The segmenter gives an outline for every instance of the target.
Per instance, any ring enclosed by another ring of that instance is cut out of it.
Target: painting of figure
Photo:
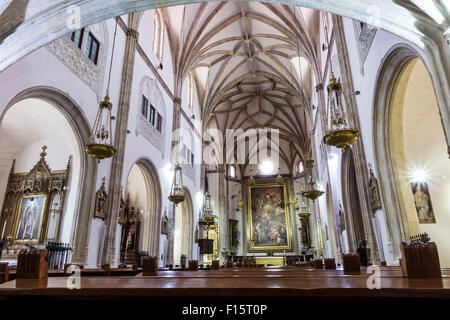
[[[249,186],[249,221],[251,237],[250,246],[250,250],[287,250],[291,249],[291,241],[289,220],[287,202],[286,185],[279,185],[259,186]]]
[[[432,206],[427,182],[412,182],[411,185],[415,205],[418,216],[419,224],[429,224],[436,223],[435,217]]]
[[[15,237],[15,240],[20,241],[39,241],[39,238],[42,226],[42,222],[46,205],[46,195],[23,195],[20,201],[17,219],[17,225]]]

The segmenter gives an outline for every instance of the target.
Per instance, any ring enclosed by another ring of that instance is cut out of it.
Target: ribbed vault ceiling
[[[217,128],[223,132],[229,129],[252,129],[267,128],[280,129],[280,158],[285,164],[284,168],[291,169],[296,158],[305,159],[311,150],[309,132],[313,86],[312,74],[319,74],[318,47],[317,35],[319,28],[319,12],[302,8],[255,2],[210,2],[161,9],[164,16],[172,49],[176,75],[183,79],[193,72],[201,105],[204,128]],[[299,56],[304,57],[309,64],[301,64],[303,70],[298,73],[291,60]]]

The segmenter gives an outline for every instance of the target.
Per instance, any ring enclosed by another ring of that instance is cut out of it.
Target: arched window
[[[229,175],[231,178],[235,178],[236,176],[236,168],[232,165],[230,165],[229,174]]]
[[[302,174],[304,171],[304,166],[302,161],[299,161],[297,165],[297,172],[298,174]]]
[[[164,26],[162,16],[159,10],[155,10],[154,19],[154,25],[153,46],[153,50],[157,58],[158,58],[161,62],[163,54],[164,34]]]

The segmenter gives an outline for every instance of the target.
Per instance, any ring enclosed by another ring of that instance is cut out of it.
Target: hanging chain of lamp
[[[168,197],[169,200],[177,205],[185,200],[184,188],[183,184],[182,173],[182,169],[181,167],[178,163],[175,168],[174,173],[173,180],[170,192],[170,194]]]
[[[112,103],[110,102],[109,91],[111,76],[112,65],[113,61],[117,28],[117,18],[116,23],[113,42],[111,58],[108,81],[106,93],[104,100],[100,102],[95,121],[92,133],[85,148],[86,153],[94,157],[100,162],[100,160],[112,157],[115,154],[116,150],[113,146],[112,135],[112,117],[111,113],[112,109]]]
[[[333,146],[340,149],[344,152],[346,148],[355,142],[360,135],[360,131],[355,128],[350,114],[348,113],[347,104],[344,97],[342,85],[336,78],[333,72],[331,63],[330,62],[331,76],[330,82],[327,88],[328,93],[327,114],[328,114],[327,121],[326,134],[323,139],[324,143],[330,146]],[[327,35],[328,48],[330,48],[329,40]],[[327,33],[329,32],[325,29]]]

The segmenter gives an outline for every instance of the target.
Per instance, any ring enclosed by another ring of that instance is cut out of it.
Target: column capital
[[[126,30],[126,36],[129,37],[130,37],[136,40],[137,41],[139,37],[139,35],[138,31],[132,28],[128,27]]]
[[[174,96],[173,101],[175,104],[181,105],[182,99],[179,97],[175,97]]]

